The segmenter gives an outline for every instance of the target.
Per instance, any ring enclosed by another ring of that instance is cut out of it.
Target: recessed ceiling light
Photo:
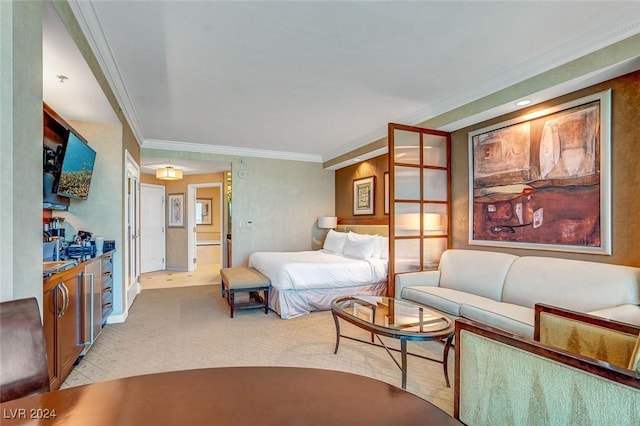
[[[528,99],[525,99],[518,101],[514,104],[517,106],[524,106],[529,105],[532,101]]]
[[[355,162],[359,162],[362,161],[358,158],[355,158],[351,161]]]

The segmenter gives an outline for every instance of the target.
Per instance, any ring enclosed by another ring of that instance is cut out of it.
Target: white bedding
[[[356,259],[322,250],[317,251],[285,252],[257,252],[250,255],[249,266],[256,268],[271,280],[271,288],[269,306],[283,318],[287,319],[306,314],[313,311],[330,309],[331,303],[335,298],[346,295],[365,294],[378,295],[383,294],[386,288],[388,259]]]
[[[254,267],[269,278],[272,286],[282,290],[300,290],[324,288],[349,287],[382,282],[386,280],[387,274],[387,259],[355,259],[338,254],[330,253],[324,250],[317,251],[285,252],[257,252],[250,255],[249,266]]]

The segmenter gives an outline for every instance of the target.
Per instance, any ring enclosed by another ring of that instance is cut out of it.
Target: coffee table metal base
[[[452,345],[454,334],[452,334],[446,338],[442,360],[437,359],[413,353],[407,351],[407,342],[410,340],[419,340],[414,338],[402,337],[397,337],[400,341],[400,350],[393,348],[388,348],[376,333],[371,332],[371,342],[341,334],[340,330],[339,317],[333,310],[332,313],[336,329],[336,342],[334,354],[337,354],[339,347],[341,337],[367,344],[384,348],[402,373],[402,389],[406,389],[407,371],[407,357],[408,355],[443,364],[443,370],[447,387],[451,387],[448,375],[448,357],[449,351]],[[401,356],[401,362],[400,364],[390,351],[400,352]],[[374,335],[380,343],[376,344],[374,340]],[[425,341],[426,339],[419,339]]]

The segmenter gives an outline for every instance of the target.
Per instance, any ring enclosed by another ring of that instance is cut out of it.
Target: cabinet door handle
[[[58,284],[55,288],[55,308],[56,312],[55,313],[58,318],[62,316],[63,311],[64,307],[64,294],[60,284]],[[60,303],[62,300],[62,307],[60,307]]]
[[[68,289],[64,283],[60,283],[60,287],[63,292],[63,298],[64,302],[63,309],[59,316],[63,316],[66,312],[69,306],[69,293]]]

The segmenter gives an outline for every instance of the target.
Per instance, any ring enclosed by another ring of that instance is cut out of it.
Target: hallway
[[[166,288],[185,287],[191,286],[212,285],[220,284],[220,264],[207,264],[199,266],[194,272],[163,270],[141,274],[140,279],[142,290]]]

